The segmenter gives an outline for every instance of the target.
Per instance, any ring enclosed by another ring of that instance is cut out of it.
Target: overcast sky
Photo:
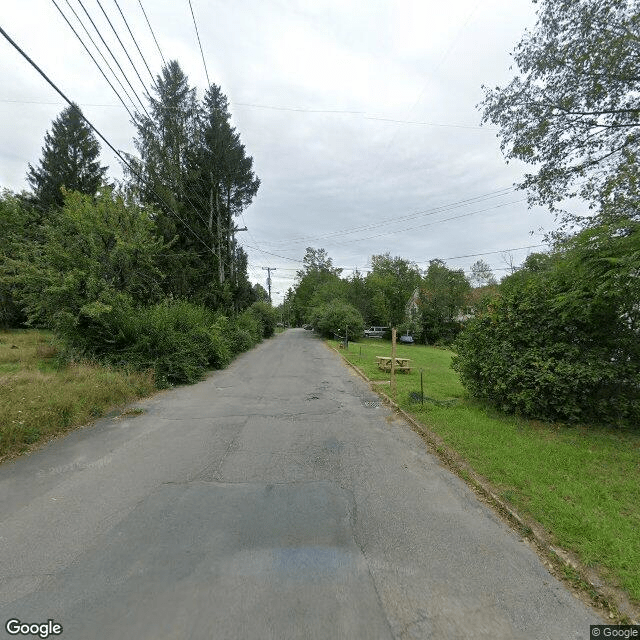
[[[220,85],[230,101],[234,121],[262,183],[256,198],[238,222],[250,230],[238,235],[250,258],[250,280],[266,285],[266,266],[278,268],[273,275],[274,304],[292,284],[307,246],[326,248],[336,266],[367,271],[372,255],[389,252],[427,267],[429,259],[444,258],[449,266],[467,270],[481,256],[501,277],[506,271],[505,250],[540,244],[544,233],[554,227],[553,217],[543,208],[527,209],[524,193],[511,190],[526,168],[503,160],[495,130],[480,126],[481,85],[503,85],[512,77],[510,54],[526,29],[535,25],[535,8],[530,0],[397,0],[226,0],[192,0],[210,80]],[[3,0],[2,26],[118,149],[133,151],[133,130],[126,112],[50,0]],[[65,104],[9,43],[0,37],[0,188],[24,190],[27,164],[39,161],[44,135]],[[177,59],[201,97],[207,83],[188,0],[141,0],[165,59]],[[162,60],[137,0],[117,0],[154,75],[160,71]],[[137,90],[141,86],[95,0],[82,1]],[[113,0],[100,0],[147,85],[150,79]],[[117,159],[104,145],[102,158],[112,177],[122,176]],[[84,17],[77,0],[55,0],[76,27],[69,4]],[[517,265],[534,248],[510,251]]]

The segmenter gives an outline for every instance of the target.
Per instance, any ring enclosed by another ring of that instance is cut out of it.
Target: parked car
[[[364,330],[364,336],[370,338],[383,338],[386,332],[390,331],[389,327],[373,326],[369,328]]]

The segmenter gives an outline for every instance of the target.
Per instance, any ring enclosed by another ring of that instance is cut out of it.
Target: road
[[[3,626],[8,619],[62,625],[64,640],[231,639],[410,639],[572,640],[589,637],[589,625],[602,622],[546,570],[534,552],[459,480],[428,453],[421,439],[318,339],[303,330],[290,330],[265,342],[197,385],[168,390],[136,404],[145,410],[144,415],[107,418],[53,442],[36,453],[0,466],[0,620]]]

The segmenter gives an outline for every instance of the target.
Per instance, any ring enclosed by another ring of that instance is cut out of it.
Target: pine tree
[[[215,249],[218,266],[218,281],[221,285],[227,279],[238,280],[234,271],[236,244],[234,236],[234,217],[239,215],[252,201],[258,190],[260,183],[253,170],[253,158],[247,155],[238,133],[231,125],[227,99],[219,86],[212,83],[204,96],[200,122],[201,142],[194,160],[194,190],[202,192],[202,200],[209,202],[207,215],[209,236]]]
[[[149,96],[148,116],[136,116],[137,135],[134,141],[140,159],[129,158],[136,171],[129,172],[132,183],[137,187],[143,201],[155,204],[158,211],[155,221],[158,232],[170,246],[168,250],[165,285],[168,293],[197,300],[214,307],[222,305],[232,308],[242,306],[247,288],[246,256],[234,237],[235,227],[234,219],[250,204],[260,184],[253,171],[253,159],[246,154],[239,135],[231,125],[227,98],[216,84],[210,85],[201,103],[177,61],[171,61],[162,70],[156,81],[153,96]]]
[[[62,207],[64,203],[63,187],[70,191],[77,191],[86,195],[95,196],[103,180],[108,167],[99,164],[100,145],[93,133],[82,117],[79,107],[75,104],[68,107],[53,121],[51,131],[46,133],[41,159],[37,168],[29,164],[27,179],[33,190],[35,204],[42,210],[46,211],[54,207]]]

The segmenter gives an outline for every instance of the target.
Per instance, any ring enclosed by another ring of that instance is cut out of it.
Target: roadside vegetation
[[[56,341],[50,332],[33,330],[0,331],[0,460],[23,452],[40,441],[46,440],[71,428],[86,424],[110,410],[152,393],[155,388],[153,371],[126,371],[94,363],[65,361],[60,355]]]
[[[636,602],[640,602],[640,500],[640,431],[630,429],[612,429],[595,425],[536,421],[503,414],[489,405],[470,398],[450,365],[454,354],[448,350],[418,345],[409,346],[397,345],[397,356],[411,358],[412,373],[396,375],[398,405],[439,436],[495,487],[498,494],[519,512],[541,523],[560,547],[575,552],[584,564],[597,569],[611,583],[623,588]],[[378,369],[375,355],[390,356],[391,346],[388,341],[364,340],[350,343],[348,350],[341,351],[348,360],[358,367],[372,380],[389,380],[389,374]],[[424,406],[421,402],[420,368],[423,372]],[[389,394],[389,385],[380,385],[383,391]],[[336,348],[338,343],[329,341]]]
[[[273,335],[278,318],[263,287],[249,282],[247,255],[235,239],[236,219],[252,201],[261,185],[238,132],[231,126],[227,98],[216,84],[211,84],[200,101],[177,61],[169,61],[157,76],[144,116],[136,113],[134,145],[140,156],[121,158],[126,178],[115,185],[100,162],[100,145],[77,104],[66,106],[45,136],[40,161],[27,169],[28,193],[0,192],[0,329],[11,330],[0,335],[0,457],[21,451],[39,440],[102,415],[105,410],[160,388],[199,381],[209,369],[223,368],[237,355]]]

